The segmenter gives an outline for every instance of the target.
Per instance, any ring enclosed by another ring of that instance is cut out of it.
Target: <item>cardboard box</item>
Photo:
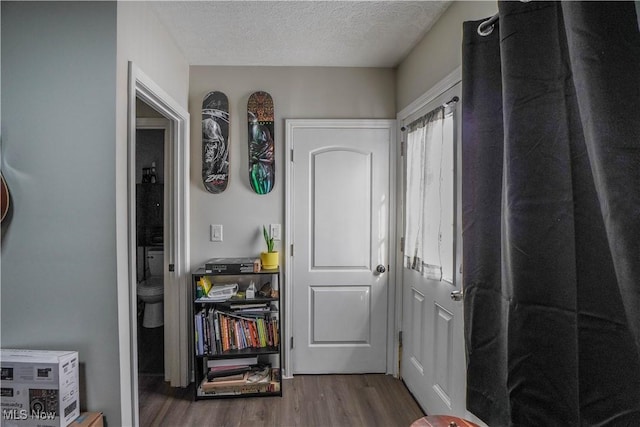
[[[0,377],[1,383],[0,404],[2,412],[0,424],[7,427],[68,427],[80,414],[79,389],[79,364],[78,353],[74,351],[58,351],[1,349],[0,354]]]
[[[83,412],[76,420],[71,423],[69,427],[104,427],[103,418],[103,414],[100,412]]]

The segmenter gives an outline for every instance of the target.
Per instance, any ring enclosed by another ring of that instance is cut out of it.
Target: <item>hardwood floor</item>
[[[158,376],[139,376],[140,426],[150,426],[247,426],[255,427],[306,426],[338,427],[377,426],[408,426],[415,420],[425,415],[401,381],[391,376],[380,374],[361,375],[297,375],[292,379],[285,379],[283,385],[283,397],[260,397],[193,401],[193,384],[187,388],[171,388]]]

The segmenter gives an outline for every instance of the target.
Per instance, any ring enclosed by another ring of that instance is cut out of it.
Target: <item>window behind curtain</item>
[[[454,272],[453,264],[454,260],[453,246],[454,234],[454,114],[445,107],[439,107],[408,126],[406,158],[405,231],[405,244],[404,251],[406,267],[420,272],[428,278],[453,282]]]

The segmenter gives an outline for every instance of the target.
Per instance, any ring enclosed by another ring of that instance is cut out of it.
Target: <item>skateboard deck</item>
[[[274,132],[274,106],[272,98],[267,92],[259,91],[252,94],[249,98],[247,106],[248,114],[249,174],[249,179],[251,187],[256,194],[267,194],[272,190],[275,183]]]
[[[229,105],[228,100],[225,94],[217,91],[207,93],[203,100],[202,107],[202,177],[204,185],[207,191],[216,194],[223,192],[227,187],[229,176]]]

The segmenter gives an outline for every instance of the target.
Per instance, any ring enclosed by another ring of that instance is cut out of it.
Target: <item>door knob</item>
[[[378,274],[382,274],[386,272],[386,267],[383,265],[381,264],[376,267],[376,271]]]
[[[462,290],[458,291],[452,291],[450,295],[451,299],[454,301],[462,301],[464,297],[464,294]]]

